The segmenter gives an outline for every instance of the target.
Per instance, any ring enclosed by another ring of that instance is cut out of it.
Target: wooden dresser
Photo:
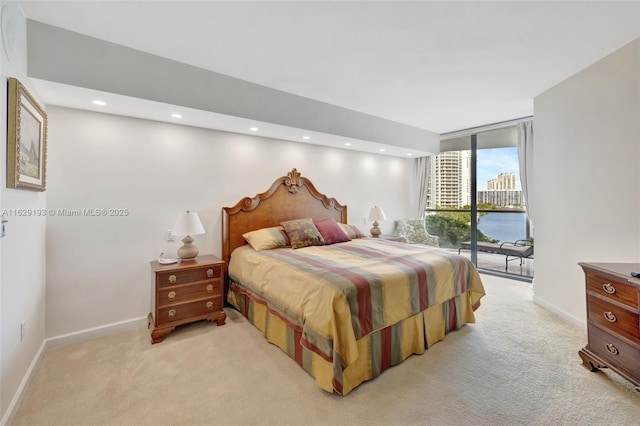
[[[586,283],[588,344],[578,352],[585,366],[593,371],[607,367],[629,380],[640,392],[640,279],[631,277],[630,272],[640,272],[640,263],[579,263],[585,273]]]
[[[224,261],[212,255],[203,255],[191,260],[169,265],[162,265],[155,261],[151,262],[152,279],[151,294],[151,311],[148,316],[152,344],[160,342],[179,325],[201,320],[217,321],[218,326],[225,324],[226,315],[223,310],[223,283]]]

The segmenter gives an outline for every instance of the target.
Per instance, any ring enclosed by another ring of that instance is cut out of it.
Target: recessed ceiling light
[[[173,113],[171,116],[174,118],[182,118],[182,115],[177,113]]]
[[[309,140],[311,139],[310,136],[309,136],[306,135],[301,138],[304,140]]]
[[[383,148],[379,149],[380,152],[384,152],[387,151]]]
[[[259,130],[259,128],[257,127],[250,127],[249,129],[250,131],[254,131],[255,132]]]
[[[351,146],[351,143],[346,143],[343,145],[347,146]]]
[[[92,103],[99,106],[105,106],[106,104],[106,102],[99,100],[93,100]]]
[[[410,153],[405,154],[408,156],[412,156],[414,154]]]

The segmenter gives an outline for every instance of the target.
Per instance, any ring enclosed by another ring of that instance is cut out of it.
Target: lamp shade
[[[377,206],[375,206],[370,209],[368,220],[371,221],[385,220],[387,219],[381,207]]]
[[[174,226],[173,230],[173,234],[177,236],[186,235],[196,235],[205,233],[205,230],[203,226],[197,213],[195,212],[189,212],[187,209],[186,213],[181,213],[178,217]]]

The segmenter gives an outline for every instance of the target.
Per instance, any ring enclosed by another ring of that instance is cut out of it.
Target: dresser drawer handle
[[[169,278],[169,282],[173,284],[174,283],[176,283],[177,279],[176,275],[170,275]]]
[[[169,318],[174,318],[176,314],[176,310],[174,309],[170,309],[172,310],[169,310],[168,314]]]
[[[213,302],[209,301],[206,305],[207,309],[212,310],[213,308]]]
[[[616,288],[609,283],[605,283],[602,287],[605,292],[609,294],[613,294],[616,292]]]
[[[605,346],[608,352],[609,352],[614,355],[618,355],[619,354],[619,350],[612,344],[606,344]]]
[[[603,315],[608,321],[613,323],[617,321],[617,318],[615,314],[614,314],[610,311],[606,311]]]
[[[209,293],[213,292],[213,286],[212,284],[208,284],[206,288]]]
[[[208,269],[206,273],[208,274],[206,275],[210,278],[213,277],[213,269]]]
[[[168,293],[168,299],[170,300],[174,300],[176,295],[176,292],[174,291],[172,291]]]

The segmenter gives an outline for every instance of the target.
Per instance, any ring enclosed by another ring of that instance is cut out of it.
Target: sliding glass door
[[[520,179],[515,127],[511,127],[447,139],[441,141],[441,153],[431,158],[431,173],[429,179],[429,194],[427,207],[426,226],[430,233],[440,237],[440,247],[470,257],[479,269],[526,278],[533,276],[533,256],[527,256],[523,259],[517,256],[509,256],[504,253],[527,254],[521,247],[532,244],[533,235],[528,223]]]

